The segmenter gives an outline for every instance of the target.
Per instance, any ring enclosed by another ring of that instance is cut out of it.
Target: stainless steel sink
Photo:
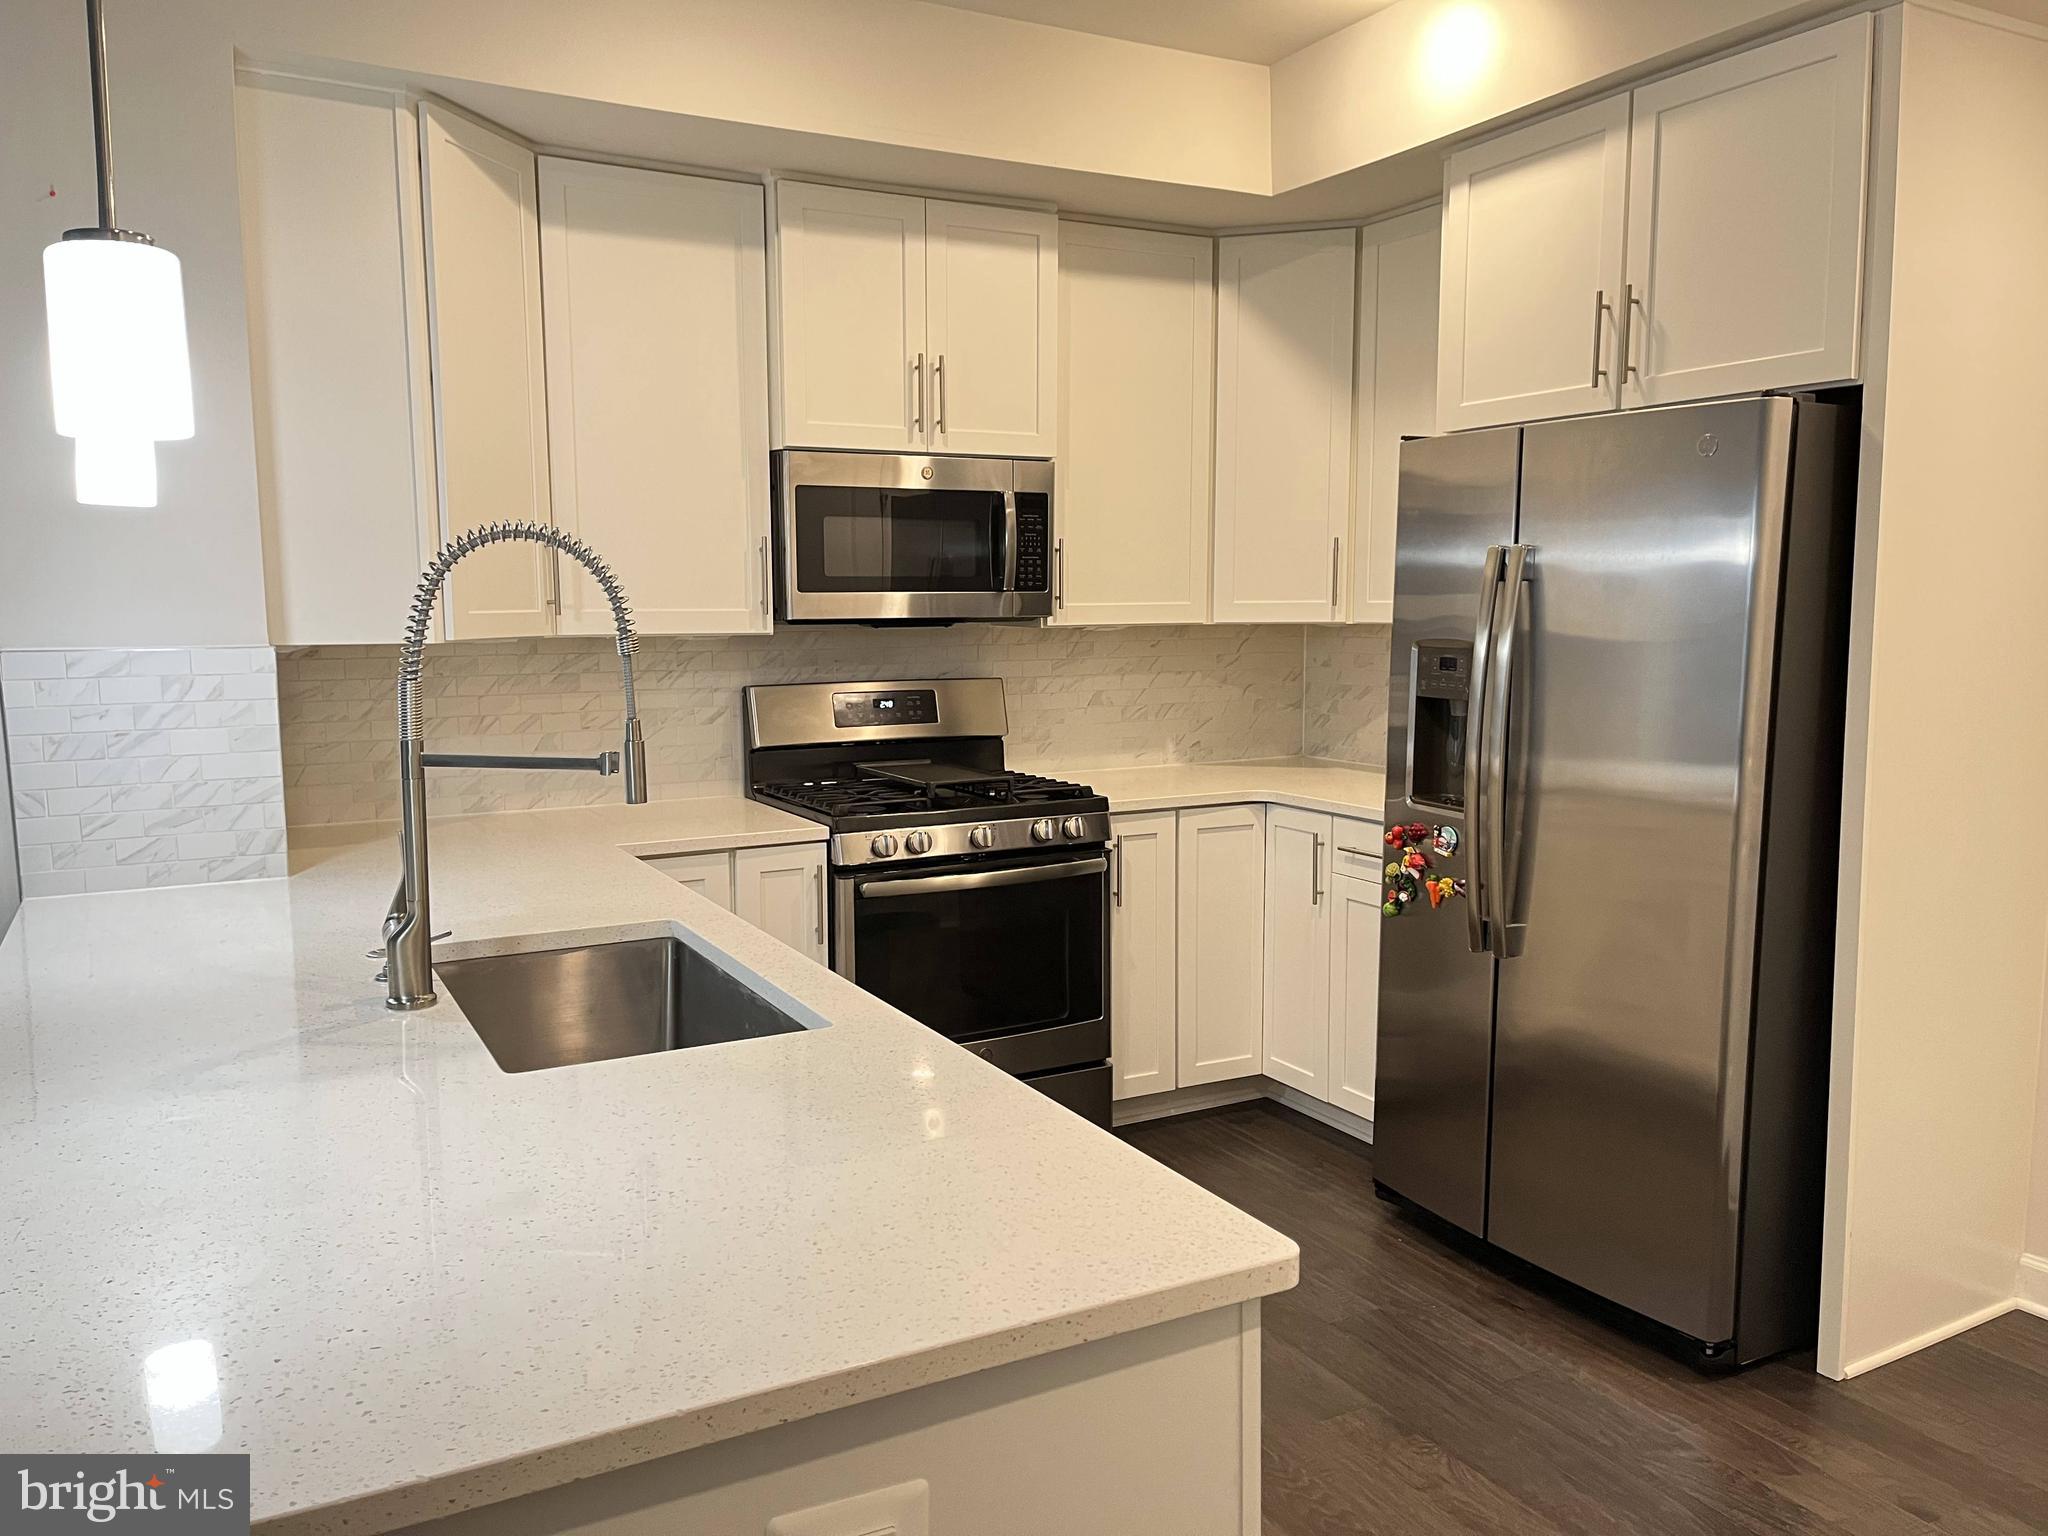
[[[434,968],[504,1072],[519,1072],[800,1031],[806,1027],[679,939],[659,937],[437,963]]]

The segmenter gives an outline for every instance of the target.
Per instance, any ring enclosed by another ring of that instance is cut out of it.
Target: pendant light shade
[[[99,221],[96,227],[71,230],[44,250],[44,276],[54,419],[57,433],[75,439],[75,493],[80,504],[131,507],[157,505],[155,442],[192,437],[194,416],[180,264],[176,256],[115,223],[103,21],[100,0],[87,0]]]

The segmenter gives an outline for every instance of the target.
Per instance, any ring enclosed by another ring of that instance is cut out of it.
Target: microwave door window
[[[798,586],[812,592],[984,592],[995,590],[1002,510],[1000,495],[979,491],[901,491],[867,487],[799,486],[796,492]]]

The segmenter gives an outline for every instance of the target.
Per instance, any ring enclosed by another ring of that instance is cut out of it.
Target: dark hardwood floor
[[[1712,1379],[1457,1252],[1372,1194],[1369,1149],[1268,1102],[1126,1128],[1126,1140],[1300,1242],[1301,1285],[1264,1305],[1264,1507],[1266,1536],[1372,1533],[1827,1533],[2004,1536],[2048,1531],[2048,1321],[2015,1313],[1845,1384],[1817,1377],[1807,1355]]]

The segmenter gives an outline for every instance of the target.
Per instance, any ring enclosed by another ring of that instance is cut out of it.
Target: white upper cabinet
[[[768,631],[768,409],[764,198],[759,186],[544,157],[539,174],[549,436],[555,522],[585,540],[621,579],[641,632],[730,634]],[[561,559],[559,634],[609,634],[614,621],[598,585],[575,560]]]
[[[925,351],[926,255],[925,201],[921,198],[784,181],[775,187],[778,372],[776,444],[801,446],[907,450],[924,446],[928,432],[930,379]]]
[[[1086,624],[1201,623],[1209,613],[1215,324],[1213,239],[1070,222],[1060,224],[1059,445],[1054,622]]]
[[[925,204],[926,288],[926,345],[931,373],[931,449],[941,452],[1050,458],[1056,433],[1058,221],[1051,214],[932,199]]]
[[[1440,221],[1437,209],[1428,209],[1366,226],[1361,233],[1359,280],[1353,510],[1345,614],[1353,622],[1390,623],[1392,619],[1400,446],[1404,437],[1427,436],[1436,432],[1437,346]]]
[[[1437,428],[1444,431],[1610,409],[1617,404],[1618,315],[1622,306],[1630,103],[1625,95],[1600,101],[1460,151],[1446,161],[1442,236]]]
[[[391,94],[250,73],[237,79],[235,102],[270,643],[277,645],[390,643],[399,632],[423,563],[438,543],[424,335],[424,272],[420,247],[416,128],[411,110]]]
[[[1624,404],[1649,404],[1847,380],[1858,374],[1858,325],[1871,69],[1871,18],[1866,13],[1766,45],[1641,88],[1633,94],[1626,289],[1633,302],[1624,372]]]
[[[542,330],[535,156],[524,145],[432,103],[421,103],[419,128],[426,235],[429,322],[441,525],[448,538],[486,522],[551,519]],[[522,542],[491,546],[465,559],[450,577],[444,599],[450,638],[548,634],[553,616],[553,562],[542,545]]]
[[[1221,623],[1330,621],[1340,614],[1341,547],[1350,517],[1356,230],[1343,229],[1227,238],[1218,242],[1218,280],[1214,618]]]
[[[1056,427],[1057,220],[1050,214],[784,181],[775,188],[775,445],[1051,457]]]

